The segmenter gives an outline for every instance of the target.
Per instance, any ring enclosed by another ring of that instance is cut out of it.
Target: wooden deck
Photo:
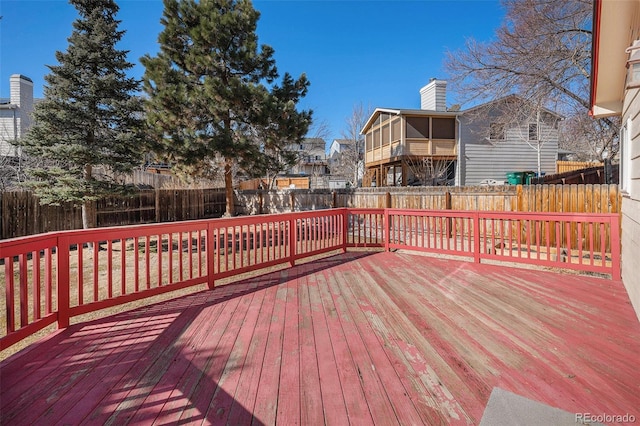
[[[573,413],[640,414],[640,327],[620,281],[484,265],[407,254],[350,252],[259,277],[88,323],[74,325],[0,363],[0,424],[233,424],[333,425],[356,424],[478,424],[494,386]]]

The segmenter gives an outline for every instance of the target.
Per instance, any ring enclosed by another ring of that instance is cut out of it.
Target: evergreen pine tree
[[[205,174],[223,163],[227,203],[227,215],[234,215],[232,170],[236,166],[249,175],[258,175],[284,161],[291,161],[285,146],[301,141],[311,121],[311,111],[297,111],[296,104],[306,93],[309,82],[303,74],[297,81],[287,74],[279,86],[273,83],[278,76],[271,46],[258,45],[256,30],[259,14],[248,0],[166,0],[162,23],[165,27],[159,36],[160,52],[156,57],[146,56],[141,61],[145,65],[144,88],[149,97],[145,105],[148,122],[157,135],[157,151],[168,161],[193,173]]]
[[[126,71],[134,66],[126,60],[127,51],[115,49],[124,32],[117,29],[120,23],[115,17],[119,8],[113,0],[70,0],[71,4],[78,10],[79,17],[73,24],[73,29],[66,52],[55,52],[58,65],[48,66],[51,72],[45,78],[44,99],[34,107],[34,125],[22,142],[27,152],[44,160],[45,166],[28,170],[33,179],[29,184],[44,205],[70,202],[83,207],[83,224],[85,228],[95,226],[95,217],[90,208],[92,201],[121,189],[114,179],[95,179],[93,168],[101,165],[115,176],[129,172],[141,162],[142,152],[141,136],[143,127],[142,100],[133,94],[140,89],[140,82],[126,76]]]

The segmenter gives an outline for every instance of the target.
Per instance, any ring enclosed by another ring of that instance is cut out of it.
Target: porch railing
[[[476,262],[487,260],[532,264],[608,274],[620,280],[620,243],[618,214],[566,214],[378,209],[342,209],[305,212],[58,232],[0,241],[0,308],[5,313],[0,319],[0,351],[56,322],[59,328],[67,327],[75,316],[200,284],[214,288],[216,281],[248,272],[284,264],[294,265],[296,261],[325,253],[352,248],[400,249],[466,257]]]

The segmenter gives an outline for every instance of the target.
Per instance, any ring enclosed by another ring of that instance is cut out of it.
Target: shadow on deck
[[[582,276],[475,264],[400,253],[350,252],[91,322],[72,325],[0,363],[0,424],[153,424],[214,423],[237,424],[478,424],[493,388],[498,387],[533,400],[574,413],[630,414],[640,419],[640,374],[636,368],[640,351],[640,327],[621,282]]]

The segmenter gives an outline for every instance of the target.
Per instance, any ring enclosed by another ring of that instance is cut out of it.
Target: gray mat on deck
[[[494,388],[484,412],[479,426],[516,426],[520,425],[527,426],[539,425],[544,426],[575,426],[580,424],[599,425],[603,425],[600,423],[587,423],[581,420],[575,414],[537,402],[499,388]]]

